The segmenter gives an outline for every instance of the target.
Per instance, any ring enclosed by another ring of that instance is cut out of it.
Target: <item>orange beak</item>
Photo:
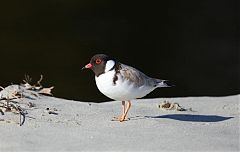
[[[90,63],[86,65],[82,68],[82,70],[85,69],[91,69],[92,68],[92,64]]]

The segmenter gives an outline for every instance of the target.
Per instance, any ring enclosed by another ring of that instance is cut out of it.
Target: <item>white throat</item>
[[[111,70],[114,66],[115,65],[115,61],[111,60],[109,60],[106,62],[105,71],[106,72],[107,72]]]

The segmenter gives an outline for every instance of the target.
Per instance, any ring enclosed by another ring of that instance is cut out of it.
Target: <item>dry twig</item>
[[[23,80],[24,84],[20,85],[11,85],[5,88],[4,88],[0,86],[0,89],[2,89],[0,92],[0,100],[2,100],[0,107],[0,114],[4,115],[4,112],[9,112],[16,113],[20,115],[20,121],[19,123],[21,127],[24,124],[27,111],[23,110],[25,109],[20,106],[23,105],[23,104],[18,101],[14,100],[15,99],[20,99],[24,98],[33,99],[33,100],[37,98],[35,97],[40,97],[40,95],[52,95],[52,93],[51,92],[54,87],[44,88],[42,87],[41,82],[43,79],[43,75],[40,76],[40,78],[35,85],[31,85],[32,78],[28,75],[25,75],[25,79]],[[25,105],[30,108],[31,108],[35,106],[35,104],[31,102],[30,102]],[[50,113],[53,114],[57,114],[55,113]]]

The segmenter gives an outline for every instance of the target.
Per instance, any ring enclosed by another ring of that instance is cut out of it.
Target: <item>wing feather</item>
[[[125,79],[129,80],[129,81],[134,83],[135,86],[139,87],[145,85],[150,86],[152,87],[157,86],[158,82],[157,84],[157,79],[151,78],[146,75],[140,71],[130,66],[123,64],[120,65],[121,70],[119,70],[119,72],[123,79]]]

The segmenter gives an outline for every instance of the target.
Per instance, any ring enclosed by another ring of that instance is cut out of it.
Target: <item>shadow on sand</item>
[[[175,120],[184,121],[201,122],[217,122],[224,121],[235,117],[226,117],[214,115],[199,115],[183,114],[169,114],[169,115],[153,116],[144,116],[147,118],[157,119],[157,118],[161,119],[160,118],[172,119]]]

